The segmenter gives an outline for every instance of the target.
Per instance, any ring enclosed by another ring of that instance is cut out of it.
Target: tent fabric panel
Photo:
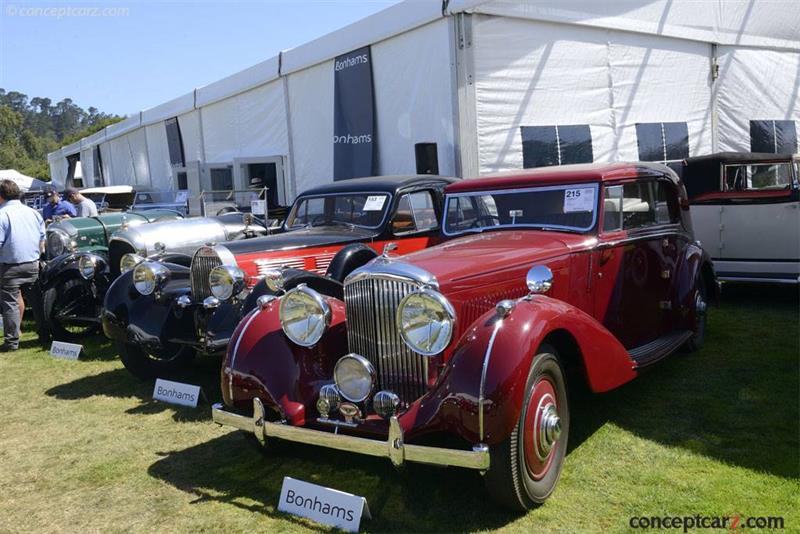
[[[151,185],[145,129],[140,128],[126,135],[127,140],[130,148],[131,156],[135,174],[135,180],[134,184],[139,188],[144,189],[150,189]]]
[[[455,174],[453,116],[453,90],[451,86],[449,32],[447,20],[439,20],[427,25],[384,41],[372,46],[373,76],[375,89],[376,127],[379,168],[380,174],[416,173],[415,144],[422,142],[437,142],[440,174],[449,175]]]
[[[793,0],[773,0],[753,7],[753,2],[741,2],[730,0],[699,2],[677,2],[670,0],[599,2],[592,0],[573,0],[569,2],[504,0],[452,0],[448,3],[447,14],[466,12],[610,29],[713,43],[754,47],[770,47],[800,50],[800,11]]]
[[[339,55],[365,46],[374,44],[391,37],[416,28],[442,17],[441,3],[437,1],[406,0],[323,36],[292,49],[284,51],[281,58],[281,75],[290,74],[327,61]]]
[[[136,178],[136,173],[130,144],[127,136],[120,136],[109,140],[108,145],[111,160],[110,164],[111,170],[107,185],[133,185],[137,183]]]
[[[49,160],[51,182],[53,186],[59,190],[64,188],[66,180],[66,176],[68,171],[67,159],[59,154],[58,157]]]
[[[150,125],[193,110],[195,106],[195,90],[185,94],[166,102],[141,112],[141,121],[142,125]]]
[[[475,16],[473,20],[474,74],[475,83],[480,173],[523,168],[523,154],[521,127],[568,125],[588,125],[593,139],[593,154],[596,161],[607,161],[613,158],[613,127],[607,65],[608,58],[607,31],[593,29],[569,32],[559,25],[495,17]]]
[[[152,187],[157,190],[169,190],[174,189],[172,173],[172,167],[170,161],[165,126],[163,122],[159,122],[145,127],[145,131],[147,139],[147,155],[149,162],[149,168]]]
[[[185,158],[187,163],[194,161],[204,161],[201,136],[199,110],[195,110],[178,116],[178,120],[184,147]]]
[[[732,47],[718,47],[719,78],[717,79],[718,147],[719,151],[749,151],[751,147],[751,121],[776,121],[787,120],[795,122],[796,131],[800,131],[800,53],[796,52]]]
[[[94,172],[93,149],[94,148],[91,147],[82,149],[80,158],[83,180],[83,187],[93,187],[97,184],[94,183]]]
[[[281,155],[288,155],[287,125],[285,108],[283,84],[280,80],[269,83],[201,108],[203,123],[203,138],[205,150],[205,162],[232,162],[234,158]]]
[[[294,179],[294,195],[313,187],[333,182],[333,110],[334,62],[331,60],[288,76],[288,85],[293,153]],[[287,201],[293,201],[293,195],[287,190]]]
[[[710,60],[711,48],[709,44],[621,32],[610,32],[609,60],[611,81],[613,89],[613,114],[615,118],[618,147],[614,155],[616,159],[627,161],[639,160],[640,155],[636,124],[656,124],[679,123],[665,128],[688,129],[688,154],[679,158],[673,158],[667,149],[667,159],[679,159],[711,152],[712,103],[710,81]]]
[[[116,137],[120,136],[137,128],[140,126],[140,113],[137,113],[119,122],[110,125],[105,128],[106,134],[106,138],[110,140]]]
[[[196,107],[201,107],[238,94],[267,83],[278,78],[280,61],[277,55],[253,66],[203,87],[196,89],[196,96],[195,103]]]

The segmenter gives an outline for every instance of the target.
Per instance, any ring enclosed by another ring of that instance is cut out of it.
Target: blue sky
[[[104,112],[127,114],[151,107],[271,57],[281,50],[294,47],[394,4],[398,0],[310,0],[157,2],[153,1],[85,2],[74,0],[39,2],[0,0],[0,87],[25,93],[29,96],[49,97],[55,102],[67,96],[84,108],[93,106]]]

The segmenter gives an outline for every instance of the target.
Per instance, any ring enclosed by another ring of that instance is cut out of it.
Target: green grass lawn
[[[619,390],[573,403],[570,450],[559,486],[547,504],[521,517],[499,510],[489,501],[477,472],[413,466],[397,471],[386,461],[297,445],[276,455],[263,455],[243,433],[216,426],[210,420],[210,403],[219,400],[218,359],[201,359],[185,381],[202,385],[208,399],[196,411],[151,401],[153,382],[140,382],[128,374],[101,337],[86,342],[89,357],[76,362],[53,359],[26,334],[21,351],[0,357],[0,532],[43,531],[298,531],[323,527],[276,511],[282,477],[289,476],[365,496],[374,518],[361,524],[364,531],[457,531],[496,530],[586,532],[629,530],[630,516],[696,515],[784,516],[786,531],[800,531],[799,375],[800,341],[797,291],[793,288],[726,287],[721,306],[711,310],[706,347],[692,355],[677,354]]]

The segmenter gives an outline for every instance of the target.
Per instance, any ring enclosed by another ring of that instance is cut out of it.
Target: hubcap
[[[548,404],[543,409],[542,419],[540,427],[539,446],[542,458],[546,457],[551,451],[553,446],[560,436],[561,432],[561,421],[553,404]]]
[[[556,388],[549,378],[544,376],[535,385],[528,401],[524,423],[523,446],[526,466],[529,476],[535,480],[539,480],[545,476],[553,460],[553,451],[557,444],[562,432],[561,420],[558,411]]]
[[[696,295],[695,302],[695,310],[698,315],[704,315],[706,311],[707,305],[701,293],[698,291]]]

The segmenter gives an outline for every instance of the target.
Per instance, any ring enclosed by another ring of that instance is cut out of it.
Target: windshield
[[[383,222],[390,203],[388,194],[349,193],[347,194],[322,196],[318,197],[306,197],[298,200],[287,219],[286,228],[292,228],[340,224],[357,226],[367,228],[379,228]]]
[[[134,201],[135,205],[150,204],[173,204],[175,203],[182,204],[186,202],[188,197],[188,192],[184,190],[179,190],[177,191],[152,191],[136,192]]]
[[[598,184],[581,184],[509,190],[489,191],[480,191],[447,195],[446,202],[444,229],[445,234],[452,235],[469,232],[479,232],[487,229],[515,227],[531,227],[579,232],[587,231],[593,228],[596,220],[597,198]]]

